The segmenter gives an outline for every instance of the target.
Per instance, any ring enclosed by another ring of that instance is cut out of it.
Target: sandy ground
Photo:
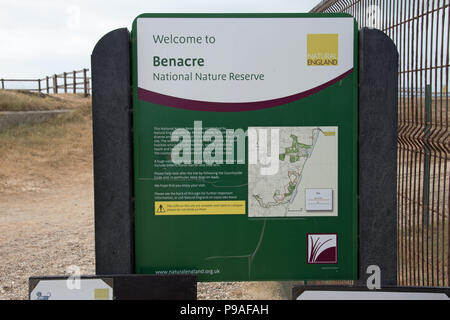
[[[0,269],[0,299],[28,299],[28,277],[44,275],[65,275],[69,266],[76,265],[80,267],[83,274],[95,274],[95,262],[92,179],[90,174],[84,173],[72,178],[72,184],[53,188],[38,192],[26,192],[14,195],[0,195],[0,254],[1,258]]]
[[[0,195],[0,254],[1,258],[0,271],[0,299],[27,299],[28,291],[28,277],[44,275],[65,275],[71,265],[75,265],[80,267],[83,274],[95,274],[95,264],[93,194],[92,176],[89,171],[70,176],[70,184],[61,184],[36,192],[30,191],[13,195]],[[281,285],[275,282],[268,282],[262,283],[255,282],[251,283],[198,283],[198,299],[283,299]]]
[[[90,275],[95,274],[94,217],[94,208],[92,162],[92,130],[90,117],[85,115],[82,119],[66,124],[56,129],[52,126],[35,128],[33,134],[28,137],[22,131],[14,133],[18,136],[0,139],[0,299],[28,299],[28,278],[34,276],[67,275],[71,266],[78,266],[83,274]],[[284,299],[283,291],[280,282],[254,282],[252,283],[198,283],[198,299]]]

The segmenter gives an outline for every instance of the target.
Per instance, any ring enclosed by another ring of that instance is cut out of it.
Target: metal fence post
[[[426,227],[429,223],[429,201],[430,179],[430,160],[431,154],[430,143],[429,139],[431,134],[431,104],[432,98],[431,89],[431,85],[426,85],[425,90],[425,103],[426,125],[424,134],[424,147],[425,155],[423,183],[423,222]]]

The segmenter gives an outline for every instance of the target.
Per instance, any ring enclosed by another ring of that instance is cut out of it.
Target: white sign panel
[[[313,290],[309,291],[306,291],[299,296],[296,300],[446,300],[450,300],[446,294],[442,293],[409,292],[391,292],[369,291],[330,291]]]
[[[30,300],[113,300],[113,288],[102,280],[100,279],[59,279],[57,280],[41,280],[32,291],[30,295]]]
[[[233,103],[258,102],[284,98],[302,93],[316,88],[340,77],[353,70],[354,52],[354,18],[273,18],[204,18],[200,19],[180,18],[142,18],[137,19],[138,86],[140,90],[173,98],[220,103]]]
[[[306,211],[333,211],[333,189],[306,189]]]

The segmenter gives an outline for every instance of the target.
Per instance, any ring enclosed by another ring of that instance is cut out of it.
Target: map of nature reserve
[[[261,175],[261,168],[267,167],[259,161],[255,164],[249,164],[248,176],[249,188],[249,217],[302,217],[337,216],[338,182],[338,127],[251,127],[257,132],[261,129],[267,130],[269,138],[271,130],[279,130],[279,159],[277,173],[270,175]],[[268,153],[272,152],[270,144],[271,139],[268,138]],[[256,149],[260,148],[259,144],[256,144]]]

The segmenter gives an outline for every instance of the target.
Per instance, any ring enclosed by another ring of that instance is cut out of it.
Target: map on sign
[[[337,216],[338,156],[338,127],[279,127],[263,128],[253,127],[253,130],[266,129],[270,130],[277,129],[279,133],[279,157],[277,174],[269,175],[262,175],[261,170],[265,166],[259,162],[249,165],[248,189],[249,217],[298,217]]]

